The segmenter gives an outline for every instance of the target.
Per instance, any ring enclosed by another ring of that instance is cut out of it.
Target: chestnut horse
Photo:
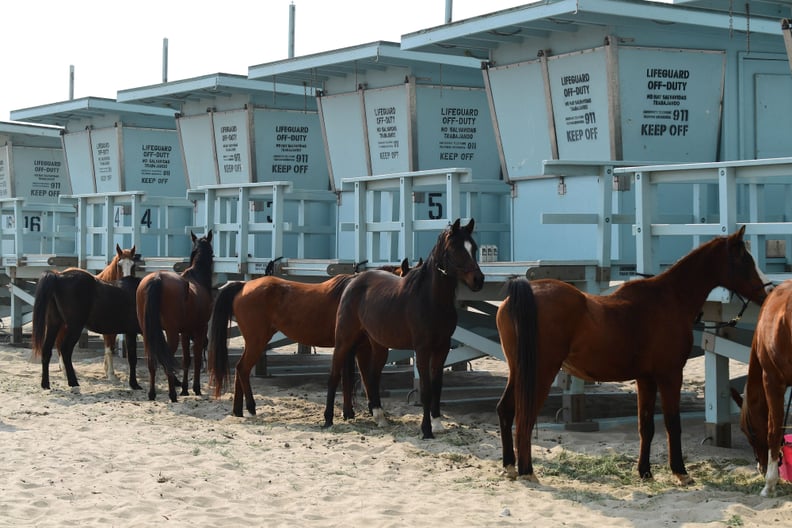
[[[32,347],[34,355],[41,358],[42,364],[41,388],[50,389],[49,368],[53,346],[57,347],[61,361],[69,386],[76,390],[79,386],[72,362],[73,350],[84,329],[103,334],[105,374],[108,380],[116,380],[113,365],[116,337],[119,332],[126,335],[127,357],[130,369],[129,386],[134,389],[140,389],[136,376],[137,359],[135,341],[139,330],[134,313],[134,290],[131,296],[128,289],[120,286],[116,281],[123,277],[133,277],[138,258],[134,246],[123,251],[117,244],[116,254],[108,265],[99,274],[94,275],[80,268],[68,268],[62,272],[47,271],[42,274],[37,284],[32,315]]]
[[[683,368],[692,349],[694,323],[709,293],[717,286],[724,287],[758,304],[765,300],[767,284],[743,242],[744,227],[728,237],[718,237],[697,248],[658,276],[626,282],[610,295],[590,295],[564,282],[552,279],[529,281],[522,278],[508,282],[508,296],[498,309],[496,321],[509,370],[507,385],[497,407],[500,425],[504,467],[507,475],[535,481],[531,455],[531,431],[556,375],[561,368],[584,380],[615,381],[636,380],[638,393],[638,424],[640,440],[638,471],[641,478],[652,478],[649,459],[653,435],[656,394],[659,389],[665,421],[671,470],[681,484],[691,483],[682,458],[679,406]],[[516,473],[511,427],[516,415],[517,469]]]
[[[200,395],[200,373],[202,365],[202,356],[207,337],[208,322],[211,314],[212,304],[211,290],[213,265],[212,230],[206,236],[199,238],[191,232],[192,248],[189,267],[180,274],[172,271],[158,271],[143,278],[137,290],[137,315],[143,338],[149,373],[150,388],[147,396],[153,401],[156,395],[155,378],[158,363],[164,367],[168,379],[169,395],[172,402],[176,402],[174,355],[181,339],[184,370],[181,395],[187,395],[190,360],[190,342],[193,342],[194,369],[193,390],[196,395]]]
[[[458,219],[440,234],[436,244],[423,264],[400,279],[390,274],[375,270],[366,271],[356,276],[345,289],[339,304],[335,329],[335,345],[328,387],[324,427],[332,426],[335,394],[343,368],[348,367],[352,355],[356,356],[368,396],[370,409],[380,426],[385,422],[379,393],[379,383],[389,348],[414,350],[419,379],[423,413],[421,429],[424,438],[434,438],[433,432],[442,430],[440,419],[440,402],[444,364],[450,349],[451,337],[457,325],[456,294],[457,282],[463,282],[473,291],[480,291],[485,279],[476,260],[477,245],[472,237],[474,219],[464,227]],[[344,418],[353,418],[351,402],[345,399],[352,392],[345,387]],[[356,348],[357,343],[367,335],[371,349]]]
[[[245,343],[242,356],[236,366],[233,414],[239,417],[243,416],[243,396],[249,413],[255,416],[256,407],[250,382],[250,373],[262,356],[274,334],[279,331],[294,341],[308,346],[329,347],[334,345],[335,316],[341,293],[354,275],[344,274],[335,276],[321,283],[303,283],[270,276],[261,277],[247,282],[239,281],[229,283],[222,287],[215,300],[211,321],[208,350],[208,361],[210,373],[210,385],[214,386],[214,397],[219,397],[229,376],[229,368],[227,339],[229,322],[235,317]],[[387,266],[381,268],[398,275],[406,274],[409,268],[406,258],[399,267]]]
[[[788,386],[792,385],[792,307],[792,281],[788,280],[779,285],[770,293],[762,306],[754,335],[750,354],[744,399],[733,391],[733,395],[741,409],[741,428],[747,437],[755,453],[758,468],[765,476],[766,484],[761,492],[761,496],[772,496],[779,479],[779,454],[783,439],[784,411],[784,395]]]

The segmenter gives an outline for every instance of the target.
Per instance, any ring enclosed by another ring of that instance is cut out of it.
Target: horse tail
[[[175,370],[174,361],[164,336],[160,317],[162,304],[162,293],[163,287],[162,278],[157,274],[152,277],[144,286],[143,297],[145,300],[144,321],[145,325],[144,334],[144,338],[148,346],[149,351],[153,352],[153,357],[164,367],[168,375],[175,375]]]
[[[517,372],[515,376],[515,411],[517,418],[517,427],[529,427],[529,420],[538,409],[536,409],[537,330],[538,326],[536,302],[530,282],[524,278],[519,278],[508,282],[509,312],[517,336],[516,355]],[[522,431],[526,434],[530,435],[530,431]]]
[[[39,357],[41,353],[41,349],[46,335],[48,310],[56,290],[58,275],[52,272],[46,270],[41,276],[37,284],[34,300],[32,315],[32,350],[35,356]]]
[[[222,394],[224,386],[229,378],[229,358],[227,342],[228,334],[228,326],[233,316],[233,300],[246,284],[242,281],[234,281],[224,286],[219,292],[214,302],[208,338],[208,366],[210,377],[210,386],[214,386],[214,394],[217,399]]]

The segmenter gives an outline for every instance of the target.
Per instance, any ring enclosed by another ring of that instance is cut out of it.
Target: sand
[[[792,484],[782,483],[775,498],[759,498],[762,480],[755,470],[753,455],[738,428],[733,429],[734,447],[718,448],[705,441],[702,412],[685,414],[682,445],[694,485],[677,487],[665,463],[667,452],[663,427],[659,421],[652,454],[654,482],[641,482],[635,472],[639,439],[634,419],[617,420],[595,432],[570,432],[547,421],[539,428],[532,453],[540,484],[508,480],[501,475],[501,450],[494,400],[472,401],[478,392],[447,391],[461,401],[442,406],[447,431],[433,440],[419,439],[420,408],[408,399],[411,373],[389,374],[391,389],[383,401],[391,425],[379,429],[364,411],[364,397],[357,400],[358,418],[345,423],[337,405],[335,426],[322,430],[326,377],[322,375],[259,377],[252,380],[259,414],[237,418],[230,415],[231,394],[213,400],[203,379],[204,396],[181,396],[176,404],[167,400],[163,376],[158,376],[158,400],[149,402],[145,392],[126,388],[128,370],[124,360],[115,359],[120,382],[110,382],[103,378],[101,351],[81,351],[75,364],[81,387],[78,394],[70,391],[57,364],[51,365],[52,391],[40,390],[40,363],[30,361],[30,348],[0,345],[0,526],[419,526],[686,526],[792,526]],[[449,372],[446,381],[504,386],[505,364],[487,357],[471,363],[471,372]],[[686,390],[703,410],[703,360],[696,358],[686,368]],[[588,470],[600,461],[613,461],[622,468],[598,473]],[[137,375],[145,389],[149,384],[142,360]],[[575,462],[587,471],[568,473]],[[630,394],[630,383],[618,389]]]

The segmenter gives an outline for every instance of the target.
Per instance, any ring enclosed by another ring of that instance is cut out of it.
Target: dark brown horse
[[[69,386],[76,389],[79,385],[72,363],[73,350],[84,329],[103,334],[105,348],[104,363],[106,377],[110,380],[117,379],[114,373],[113,360],[117,333],[126,335],[128,364],[130,368],[129,384],[132,389],[140,389],[136,376],[136,337],[139,330],[135,316],[134,293],[114,282],[123,277],[133,277],[138,258],[133,247],[124,251],[117,245],[116,254],[106,268],[96,275],[80,268],[68,268],[62,272],[47,271],[42,274],[37,284],[33,309],[32,326],[32,346],[34,354],[41,357],[42,365],[41,388],[50,389],[49,368],[53,346],[57,347]]]
[[[348,368],[351,354],[356,356],[369,399],[369,407],[378,423],[385,423],[379,393],[379,382],[389,348],[414,350],[420,381],[420,391],[423,407],[422,438],[433,438],[433,431],[443,430],[440,420],[440,402],[444,364],[450,349],[451,337],[457,325],[456,294],[457,282],[464,282],[473,292],[483,288],[484,276],[476,261],[477,244],[472,237],[474,219],[463,227],[458,219],[440,234],[436,244],[422,266],[411,271],[402,279],[381,271],[371,270],[357,275],[344,291],[338,308],[335,331],[335,343],[325,411],[325,427],[332,426],[335,393],[344,368]],[[363,350],[356,346],[365,335],[370,340],[370,350]],[[351,418],[351,402],[344,401],[344,418]],[[351,394],[345,387],[344,395]]]
[[[679,405],[683,369],[693,345],[693,325],[710,291],[720,285],[760,305],[765,300],[767,284],[743,242],[744,227],[733,235],[716,238],[692,251],[664,272],[654,277],[626,282],[610,295],[589,295],[566,283],[551,279],[530,281],[520,279],[509,281],[507,297],[498,309],[496,321],[509,370],[507,386],[497,407],[500,423],[504,468],[510,477],[520,476],[535,481],[531,455],[531,431],[556,375],[561,368],[582,379],[604,381],[637,380],[640,447],[638,471],[641,478],[651,478],[649,455],[653,436],[656,395],[659,389],[664,414],[671,470],[682,485],[690,482],[682,457]],[[516,416],[517,472],[512,437],[512,424]]]
[[[274,334],[279,331],[294,341],[308,346],[329,347],[334,345],[335,317],[337,308],[342,292],[354,275],[344,274],[335,276],[321,283],[303,283],[270,276],[261,277],[247,282],[239,281],[228,283],[220,291],[215,299],[209,335],[208,358],[210,374],[210,385],[214,386],[214,397],[219,397],[229,376],[229,368],[227,340],[229,324],[234,317],[245,343],[242,356],[236,366],[233,414],[239,417],[243,416],[243,396],[249,413],[255,416],[256,407],[250,382],[250,373],[262,356]],[[399,267],[387,266],[389,272],[400,275],[408,273],[409,267],[406,258]]]
[[[754,451],[760,471],[765,474],[766,484],[761,492],[761,496],[772,496],[779,479],[779,454],[783,439],[783,426],[785,422],[784,397],[787,387],[792,385],[792,294],[792,281],[785,281],[770,293],[762,306],[752,342],[744,399],[734,393],[735,399],[741,407],[741,428],[747,437]]]
[[[211,314],[212,300],[211,290],[213,265],[212,230],[206,236],[199,238],[191,232],[193,246],[190,258],[190,266],[180,274],[172,271],[160,271],[146,275],[137,289],[137,315],[143,338],[149,373],[150,386],[148,396],[153,401],[156,395],[155,378],[158,363],[164,367],[168,380],[170,401],[177,402],[175,372],[173,359],[181,339],[184,369],[181,395],[187,395],[190,361],[190,342],[193,342],[194,369],[193,390],[196,395],[200,395],[200,373],[202,365],[202,356],[207,337],[208,323]]]

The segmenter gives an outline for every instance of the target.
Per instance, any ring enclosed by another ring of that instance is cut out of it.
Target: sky
[[[0,121],[10,121],[10,111],[69,100],[70,65],[75,67],[74,97],[116,97],[118,91],[161,83],[163,39],[168,38],[168,80],[173,81],[217,73],[247,74],[248,67],[288,58],[289,6],[295,4],[295,56],[307,55],[381,40],[399,42],[401,35],[444,24],[447,0],[223,0],[211,3],[188,0],[27,0],[2,3],[3,26],[0,33]],[[532,2],[528,0],[453,0],[452,18],[456,21]]]

